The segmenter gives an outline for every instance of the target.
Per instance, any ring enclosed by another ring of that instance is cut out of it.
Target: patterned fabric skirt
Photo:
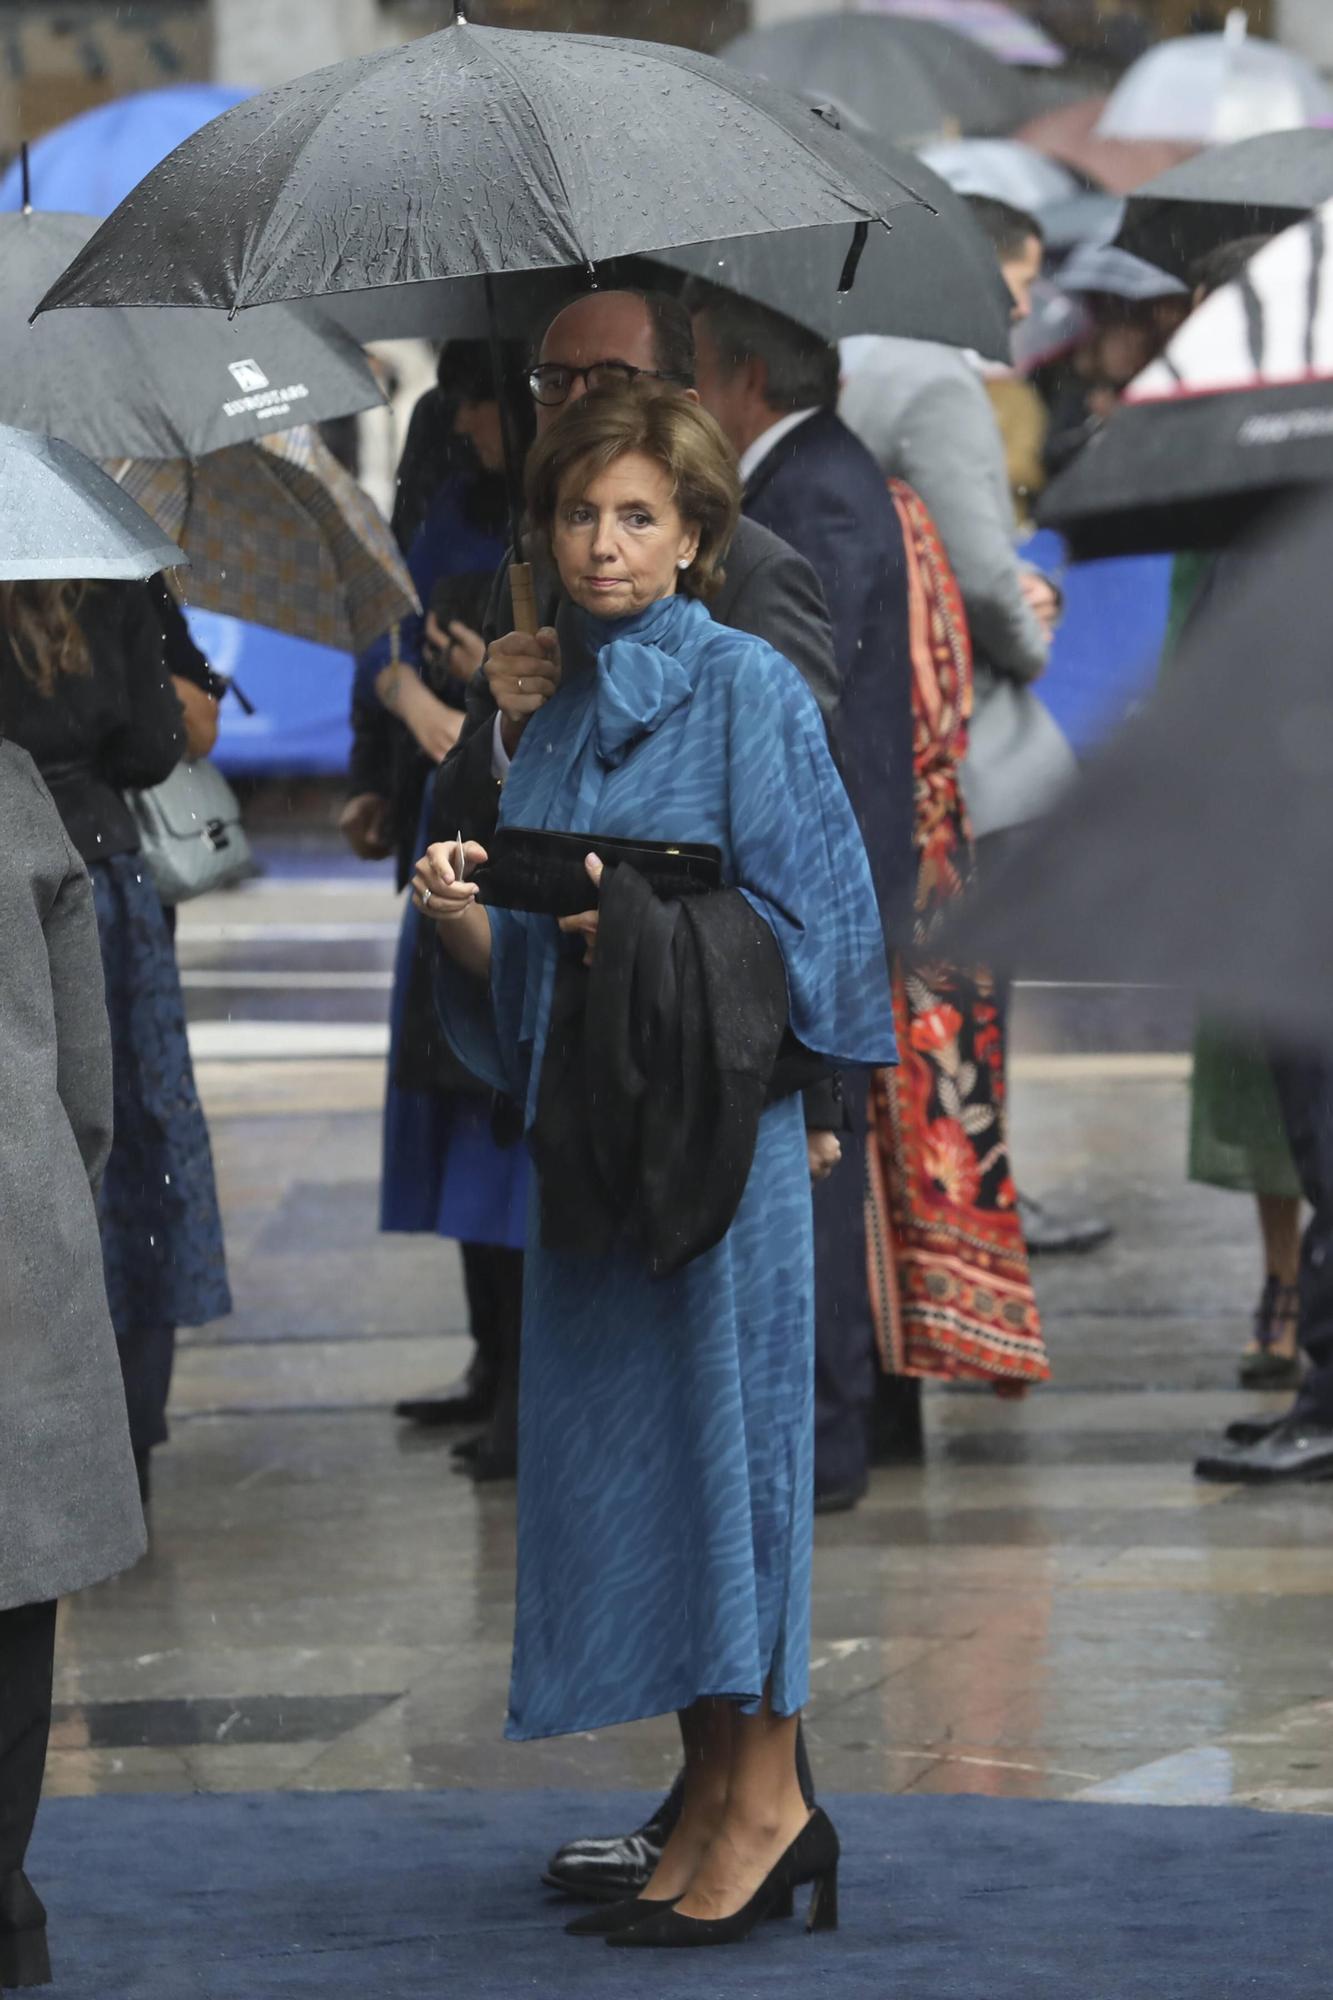
[[[101,1192],[100,1219],[107,1292],[117,1338],[142,1329],[204,1324],[232,1311],[208,1131],[194,1081],[179,974],[161,903],[141,857],[126,854],[91,865],[113,1053],[114,1138]]]
[[[941,966],[898,968],[893,983],[900,1067],[876,1072],[871,1095],[868,1142],[867,1231],[871,1294],[882,1365],[894,1374],[989,1382],[1001,1393],[1016,1394],[1050,1376],[1017,1208],[1006,1137],[1003,1032],[990,984],[984,977]]]

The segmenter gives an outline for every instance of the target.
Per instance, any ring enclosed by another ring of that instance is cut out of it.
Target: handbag
[[[163,903],[169,907],[222,888],[257,872],[235,795],[217,767],[204,758],[182,761],[164,782],[148,790],[126,793],[126,800],[139,830],[142,852]]]
[[[642,875],[655,895],[665,900],[718,890],[722,885],[720,849],[706,844],[646,842],[598,835],[518,826],[499,827],[488,845],[488,860],[474,871],[479,901],[487,906],[558,917],[578,915],[592,908],[598,899],[585,867],[586,856],[595,852],[608,869],[626,863]]]

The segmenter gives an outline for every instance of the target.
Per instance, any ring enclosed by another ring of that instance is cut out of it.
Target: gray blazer
[[[94,1194],[111,1140],[111,1055],[91,884],[31,759],[14,745],[0,740],[0,1279],[0,1609],[55,1598],[121,1571],[144,1554],[146,1538],[129,1439],[123,1385],[105,1294]]]
[[[976,836],[1019,825],[1047,810],[1073,774],[1074,758],[1058,725],[1029,685],[1046,667],[1049,642],[1023,596],[1004,446],[993,408],[976,368],[959,349],[889,336],[844,343],[847,372],[839,412],[874,454],[886,476],[901,478],[919,494],[934,520],[964,601],[977,665],[969,752],[960,773]]]

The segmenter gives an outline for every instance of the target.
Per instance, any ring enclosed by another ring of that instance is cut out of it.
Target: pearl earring
[[[682,571],[686,570],[691,566],[692,558],[683,558],[678,560],[678,569]]]

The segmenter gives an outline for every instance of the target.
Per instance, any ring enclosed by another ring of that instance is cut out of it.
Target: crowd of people
[[[1016,1396],[1049,1377],[1029,1253],[1098,1243],[1103,1224],[1050,1215],[1021,1194],[1006,1127],[1010,993],[1002,972],[952,962],[940,923],[971,884],[996,874],[1074,776],[1074,755],[1038,691],[1062,608],[1058,582],[1020,560],[1007,436],[984,368],[959,349],[879,335],[834,344],[771,308],[696,279],[683,289],[583,289],[517,347],[448,342],[406,440],[394,525],[423,609],[357,660],[346,841],[408,886],[393,973],[380,1226],[459,1243],[474,1354],[462,1383],[397,1407],[402,1421],[448,1430],[460,1471],[481,1483],[518,1478],[517,1623],[506,1732],[518,1740],[678,1715],[681,1776],[646,1825],[561,1847],[545,1880],[595,1907],[568,1927],[628,1949],[734,1943],[811,1885],[810,1928],[837,1925],[838,1844],[803,1748],[814,1516],[857,1507],[876,1464],[923,1457],[922,1381],[962,1381]],[[18,1530],[0,1548],[0,1987],[43,1976],[44,1916],[24,1872],[49,1724],[56,1599],[139,1557],[152,1452],[164,1442],[175,1333],[231,1309],[207,1129],[194,1085],[172,935],[125,798],[212,746],[219,689],[161,584],[0,584],[0,909],[11,946],[0,963],[0,1175],[8,1233],[32,1247],[2,1267],[6,1318],[60,1332],[58,1352],[22,1340],[3,1409],[0,1503]],[[1298,1387],[1290,1418],[1238,1429],[1203,1477],[1301,1477],[1333,1464],[1333,1405],[1322,1318],[1333,1158],[1325,1069],[1250,1030],[1206,1020],[1196,1054],[1191,1172],[1256,1195],[1266,1270],[1246,1383]],[[1125,276],[1101,249],[1064,274],[1087,308],[1081,347],[1038,378],[1044,477],[1191,308],[1179,283]],[[993,198],[971,202],[1023,322],[1045,250],[1039,221]],[[505,440],[525,457],[525,550],[512,547]],[[536,630],[516,618],[512,563],[533,565]],[[1181,559],[1180,621],[1209,578]],[[1200,296],[1236,268],[1243,244],[1199,273]],[[1299,1196],[1316,1211],[1300,1261]]]

